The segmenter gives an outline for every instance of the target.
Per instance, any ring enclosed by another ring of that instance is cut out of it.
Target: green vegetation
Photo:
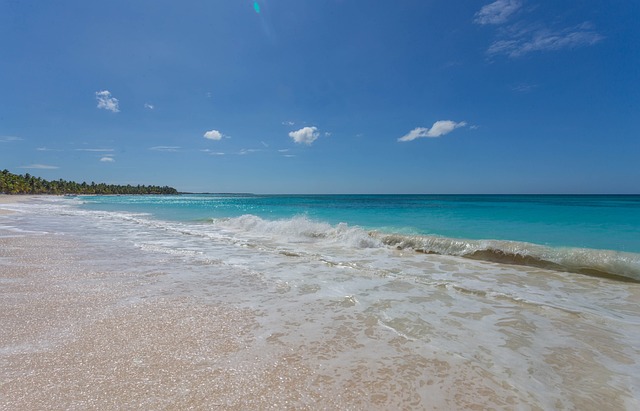
[[[86,182],[80,183],[65,180],[61,179],[53,181],[48,181],[41,178],[32,176],[28,173],[24,175],[19,175],[11,173],[5,169],[0,174],[0,193],[7,194],[52,194],[56,195],[63,194],[170,194],[178,194],[177,190],[171,187],[150,186],[140,185],[135,186],[129,185],[111,185],[102,183],[98,184],[94,182],[87,184]]]

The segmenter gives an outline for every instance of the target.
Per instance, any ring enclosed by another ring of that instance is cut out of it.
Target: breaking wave
[[[335,225],[310,219],[305,216],[297,216],[289,219],[275,220],[266,220],[254,215],[244,215],[235,218],[211,220],[216,226],[237,231],[243,231],[265,236],[276,237],[284,240],[300,242],[305,241],[322,241],[357,248],[372,248],[384,246],[382,242],[361,228],[342,223]]]
[[[428,254],[449,255],[500,263],[519,265],[571,272],[626,281],[640,282],[640,255],[616,251],[565,247],[551,247],[523,242],[495,240],[476,240],[456,239],[434,236],[410,236],[372,232],[372,236],[379,239],[383,244],[401,249],[409,249]]]
[[[578,273],[623,281],[640,282],[640,254],[584,248],[552,247],[518,241],[456,239],[436,236],[392,234],[375,231],[367,231],[359,227],[341,223],[334,225],[324,222],[311,220],[305,216],[297,216],[289,219],[269,220],[253,215],[245,215],[234,218],[211,220],[216,227],[231,230],[237,233],[243,232],[291,243],[318,242],[355,248],[370,248],[389,247],[414,250],[422,253],[455,256],[498,263],[518,265]]]
[[[48,204],[13,204],[8,208],[18,211],[25,207],[67,215],[87,215],[102,221],[118,220],[157,228],[184,235],[205,237],[219,240],[225,238],[233,243],[248,236],[252,241],[266,241],[303,247],[307,244],[327,245],[346,249],[380,248],[387,247],[424,253],[454,256],[505,264],[511,264],[577,273],[623,281],[640,282],[640,254],[617,251],[585,248],[553,247],[519,241],[458,239],[431,235],[418,235],[398,234],[380,231],[370,231],[344,223],[333,224],[311,219],[304,215],[276,220],[266,219],[250,214],[229,218],[210,219],[206,223],[188,224],[158,220],[145,213],[131,213],[83,210],[62,204],[58,200],[53,208]]]

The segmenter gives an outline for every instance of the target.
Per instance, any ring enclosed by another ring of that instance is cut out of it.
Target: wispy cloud
[[[226,154],[223,152],[216,152],[209,149],[203,149],[199,151],[206,153],[210,155],[221,156]]]
[[[400,142],[405,142],[412,141],[419,138],[437,138],[452,132],[454,129],[466,126],[468,124],[464,121],[460,122],[456,122],[449,120],[441,120],[434,123],[431,128],[419,127],[415,128],[405,135],[397,140]]]
[[[292,126],[296,124],[292,121],[284,121],[280,124],[287,126]]]
[[[114,98],[108,90],[103,90],[95,93],[97,101],[98,101],[97,108],[107,110],[115,113],[119,112],[119,103],[118,99]]]
[[[246,149],[242,148],[238,153],[238,155],[245,155],[257,152],[265,151],[261,149]]]
[[[0,136],[0,143],[9,143],[18,141],[22,141],[23,139],[19,137],[13,136]]]
[[[22,169],[57,169],[60,167],[56,166],[41,164],[30,164],[32,165],[28,165],[20,167]]]
[[[567,27],[563,27],[556,23],[554,27],[550,27],[548,21],[538,22],[527,20],[527,16],[518,11],[524,11],[522,0],[498,0],[484,6],[476,13],[474,22],[483,25],[493,25],[498,27],[496,40],[487,48],[487,55],[491,56],[504,55],[515,58],[534,52],[554,51],[589,46],[597,43],[604,39],[593,27],[589,22]],[[513,22],[513,18],[517,15],[521,17]]]
[[[102,156],[99,161],[102,162],[115,162],[115,159],[113,157],[109,156]]]
[[[47,152],[51,151],[51,152],[55,151],[56,152],[60,152],[64,150],[60,149],[55,149],[44,147],[39,147],[35,149],[38,151]]]
[[[149,149],[153,151],[170,152],[175,152],[180,150],[182,148],[178,146],[154,146],[156,147],[152,147]]]
[[[524,83],[521,83],[510,86],[511,90],[516,92],[523,93],[527,93],[532,91],[538,87],[538,85],[534,84]]]
[[[474,22],[484,25],[489,24],[500,24],[505,22],[517,11],[521,8],[522,4],[521,0],[498,0],[484,6],[475,14]]]
[[[76,149],[76,151],[95,152],[114,152],[115,150],[111,148],[84,148],[82,149]]]
[[[216,141],[218,141],[225,137],[220,131],[214,129],[212,130],[206,131],[203,136],[204,138]]]
[[[149,103],[145,103],[144,106],[147,109],[152,110],[156,107],[155,106]]]
[[[596,44],[605,38],[594,31],[589,23],[584,23],[576,26],[562,29],[552,29],[544,28],[532,29],[525,27],[518,31],[513,31],[505,38],[494,42],[487,51],[487,54],[492,55],[504,54],[510,57],[519,57],[532,52],[547,51],[555,51],[565,49],[571,49]]]
[[[318,131],[317,127],[304,127],[298,130],[293,131],[288,134],[293,140],[295,143],[311,145],[321,135]]]

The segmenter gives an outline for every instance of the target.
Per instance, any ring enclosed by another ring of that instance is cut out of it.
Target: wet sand
[[[42,409],[210,409],[285,409],[296,403],[295,408],[331,408],[341,405],[330,398],[324,398],[320,407],[316,403],[322,396],[305,389],[295,375],[299,370],[295,362],[274,358],[265,361],[242,355],[242,350],[251,340],[250,331],[256,327],[255,313],[218,304],[203,304],[184,298],[169,296],[165,298],[145,296],[145,289],[155,280],[153,275],[137,278],[126,273],[97,272],[77,257],[78,243],[52,235],[0,237],[0,321],[3,331],[0,335],[0,409],[13,410]]]
[[[361,358],[356,369],[341,368],[341,363],[318,370],[318,359],[338,358],[363,349],[356,341],[352,331],[342,326],[306,346],[293,346],[276,333],[270,334],[257,323],[261,313],[234,307],[215,301],[205,304],[200,300],[170,294],[164,296],[148,292],[162,272],[139,276],[124,272],[96,271],[78,255],[83,246],[75,240],[53,235],[8,236],[0,229],[0,321],[3,331],[0,335],[0,410],[137,409],[313,409],[448,409],[447,402],[471,405],[464,391],[499,390],[491,395],[505,406],[513,401],[505,387],[486,387],[474,367],[463,364],[454,367],[445,361],[407,353],[396,358]],[[437,394],[426,404],[420,392]],[[403,340],[398,338],[398,352],[403,352]],[[375,338],[375,331],[367,330]]]

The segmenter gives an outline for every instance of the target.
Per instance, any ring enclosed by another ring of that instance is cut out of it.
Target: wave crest
[[[306,216],[297,216],[289,219],[269,220],[253,215],[248,214],[238,217],[213,221],[218,227],[236,232],[248,232],[254,235],[267,236],[273,239],[289,242],[316,242],[353,248],[365,248],[394,247],[400,249],[408,249],[427,254],[437,254],[462,257],[505,264],[511,264],[577,273],[625,281],[640,282],[640,254],[581,248],[558,248],[523,242],[495,240],[469,240],[432,236],[391,234],[374,231],[368,232],[359,227],[341,223],[334,225],[324,222],[311,220]]]
[[[327,241],[357,248],[373,248],[382,246],[381,241],[369,235],[365,230],[342,223],[332,226],[331,224],[312,220],[305,216],[297,216],[289,219],[275,220],[266,220],[254,215],[247,214],[239,217],[212,221],[219,227],[235,231],[245,231],[260,235],[266,235],[290,240],[303,241]]]
[[[556,248],[523,242],[492,240],[472,240],[456,239],[434,236],[417,236],[389,235],[377,233],[371,234],[379,238],[383,244],[401,249],[412,249],[418,252],[457,256],[506,264],[513,264],[578,273],[627,281],[640,282],[640,255],[636,254],[615,251],[577,248]]]

